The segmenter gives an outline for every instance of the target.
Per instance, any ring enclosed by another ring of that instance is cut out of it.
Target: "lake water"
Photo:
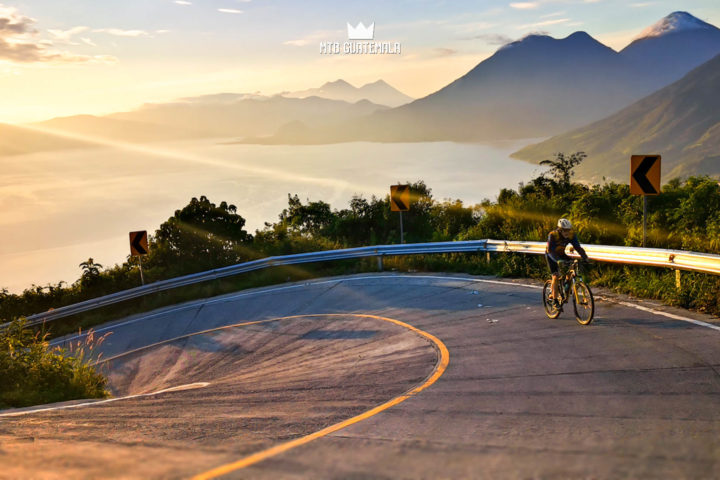
[[[129,252],[128,232],[138,230],[153,231],[176,210],[186,205],[193,196],[205,195],[215,203],[225,201],[236,205],[250,232],[262,227],[265,221],[274,222],[287,203],[287,193],[299,195],[302,200],[324,200],[336,208],[345,208],[353,195],[387,195],[391,184],[424,180],[436,199],[458,198],[470,205],[495,196],[502,187],[517,187],[518,182],[530,180],[541,171],[537,166],[508,158],[509,154],[530,142],[524,141],[489,144],[422,143],[404,144],[359,143],[315,146],[270,146],[230,144],[208,139],[145,145],[129,145],[1,157],[2,173],[0,177],[0,287],[17,293],[33,284],[44,285],[64,280],[71,283],[80,276],[79,263],[90,257],[107,267],[124,261]]]

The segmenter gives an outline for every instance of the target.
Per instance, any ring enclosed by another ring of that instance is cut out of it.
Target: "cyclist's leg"
[[[572,259],[568,256],[564,261],[563,265],[565,266],[565,270],[563,271],[564,281],[565,285],[569,285],[572,280],[572,270],[570,267],[572,263]]]
[[[557,286],[559,274],[558,264],[553,260],[546,254],[546,260],[552,276],[551,285],[551,294],[550,298],[553,299],[557,298]]]

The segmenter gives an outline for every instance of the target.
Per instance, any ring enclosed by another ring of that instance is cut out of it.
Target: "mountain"
[[[218,94],[184,98],[172,103],[148,104],[136,110],[111,114],[106,116],[80,115],[57,118],[29,125],[30,128],[44,129],[50,132],[88,137],[88,141],[95,139],[106,139],[122,142],[145,142],[174,140],[191,138],[268,136],[288,123],[301,122],[312,127],[328,122],[343,123],[388,108],[368,101],[360,101],[355,103],[312,97],[301,99],[285,98],[280,96],[266,97],[253,94],[222,93]],[[33,146],[18,141],[18,151],[33,150]],[[38,139],[38,145],[47,145],[41,149],[50,149],[50,139]],[[15,142],[6,143],[6,149],[10,149]]]
[[[326,83],[319,88],[267,97],[256,94],[226,93],[183,98],[175,102],[146,105],[136,110],[99,117],[81,116],[55,120],[41,124],[71,132],[131,141],[198,137],[240,137],[244,143],[327,143],[357,141],[412,142],[425,141],[481,141],[520,138],[548,137],[606,117],[676,80],[720,52],[720,29],[700,20],[685,12],[674,12],[647,29],[621,52],[616,52],[583,32],[576,32],[565,38],[556,39],[546,35],[530,35],[502,47],[463,76],[434,93],[409,103],[410,98],[381,80],[358,88],[342,80]],[[393,108],[382,105],[400,105]]]
[[[209,132],[205,131],[173,127],[152,123],[138,121],[124,120],[88,115],[77,115],[66,117],[60,117],[30,125],[33,126],[58,132],[66,132],[96,138],[101,138],[129,142],[144,142],[208,136]]]
[[[627,87],[632,75],[617,52],[601,44],[584,32],[577,32],[562,40],[543,35],[531,35],[503,47],[463,76],[435,93],[394,109],[378,112],[349,124],[326,125],[316,131],[308,130],[305,143],[319,143],[360,140],[375,141],[429,141],[444,140],[465,141],[546,136],[606,115],[626,105],[637,97]],[[286,140],[279,134],[275,139],[279,144]]]
[[[433,94],[387,111],[381,111],[347,124],[327,124],[318,129],[304,128],[302,143],[327,143],[362,140],[371,141],[480,141],[501,139],[543,137],[557,134],[605,117],[682,77],[692,69],[720,52],[717,28],[683,12],[674,12],[646,30],[630,45],[619,53],[602,44],[584,32],[576,32],[561,40],[545,35],[531,35],[502,47],[493,55],[476,66],[466,74]],[[282,131],[264,143],[294,143]],[[299,132],[296,127],[292,136],[297,137]]]
[[[650,93],[658,88],[672,83],[694,68],[708,61],[720,52],[720,29],[697,18],[686,12],[677,12],[672,13],[646,29],[630,44],[620,51],[620,55],[625,59],[647,79],[651,78],[652,82],[646,83],[646,93]]]
[[[270,135],[287,123],[300,122],[313,127],[327,123],[341,123],[348,122],[387,108],[367,101],[361,101],[354,103],[317,97],[297,98],[286,98],[282,96],[265,97],[255,95],[223,94],[189,98],[177,102],[158,104],[148,104],[134,111],[112,114],[104,118],[117,120],[150,123],[185,131],[203,132],[203,136],[228,137],[250,137]]]
[[[667,179],[694,174],[720,175],[720,79],[720,54],[674,83],[646,97],[611,116],[586,126],[527,147],[513,154],[516,158],[537,162],[550,157],[555,152],[585,151],[589,156],[578,169],[578,174],[585,179],[597,180],[604,176],[616,180],[627,182],[629,173],[629,157],[633,154],[649,154],[658,153],[663,156],[663,178]]]
[[[375,104],[396,107],[411,102],[413,98],[404,94],[387,83],[382,80],[367,84],[360,87],[356,87],[345,81],[341,79],[333,82],[327,82],[318,88],[314,88],[302,91],[290,92],[283,92],[281,95],[288,98],[305,98],[313,96],[330,99],[345,101],[351,103],[355,103],[361,100],[367,100]]]
[[[67,149],[88,147],[93,145],[91,143],[76,139],[70,138],[33,128],[6,124],[0,124],[0,156],[30,153],[42,151]]]
[[[531,35],[502,47],[492,56],[479,64],[465,75],[435,93],[404,106],[374,116],[386,127],[393,124],[412,126],[410,139],[442,139],[465,140],[507,138],[524,138],[547,135],[610,113],[627,104],[635,95],[625,87],[631,75],[616,52],[600,43],[584,32],[577,32],[563,39],[557,39],[544,35]]]

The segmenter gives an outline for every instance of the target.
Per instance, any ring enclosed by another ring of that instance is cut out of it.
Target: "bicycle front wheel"
[[[593,295],[588,285],[581,281],[577,281],[574,286],[573,297],[573,303],[576,320],[582,325],[588,325],[593,321],[595,308]]]
[[[552,290],[551,285],[551,280],[547,280],[544,286],[543,291],[543,305],[547,316],[552,319],[556,319],[560,314],[560,310],[557,305],[550,297]]]

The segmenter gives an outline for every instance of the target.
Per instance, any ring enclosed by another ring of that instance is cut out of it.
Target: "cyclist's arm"
[[[584,261],[588,261],[590,259],[589,258],[586,252],[580,244],[578,239],[575,235],[571,241],[571,242],[576,252],[578,252],[581,256]]]
[[[555,254],[556,248],[557,246],[552,234],[551,232],[548,237],[547,249],[546,253],[550,259],[557,263],[560,259],[557,258]]]

